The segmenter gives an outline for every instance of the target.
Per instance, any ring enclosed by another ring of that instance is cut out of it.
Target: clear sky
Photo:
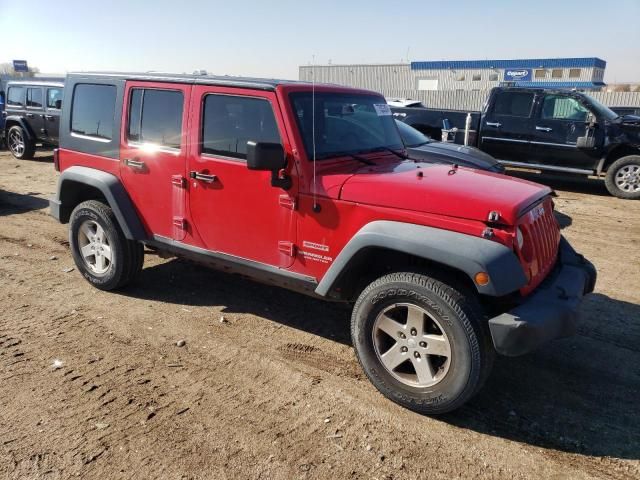
[[[587,0],[457,0],[445,1],[339,0],[305,1],[282,0],[260,1],[234,0],[0,0],[0,62],[23,58],[43,72],[62,73],[72,70],[111,70],[191,72],[196,69],[204,69],[213,74],[298,78],[298,65],[309,64],[314,54],[317,63],[384,63],[411,60],[565,57],[600,57],[607,61],[605,82],[640,81],[640,0],[612,0],[608,2]]]

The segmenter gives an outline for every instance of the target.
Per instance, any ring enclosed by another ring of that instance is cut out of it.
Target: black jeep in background
[[[471,112],[471,132],[469,138],[472,145],[491,155],[507,166],[572,174],[604,176],[607,189],[614,196],[629,199],[640,199],[640,118],[631,116],[621,116],[588,95],[576,91],[510,87],[497,87],[492,90],[481,112]],[[435,138],[440,138],[444,123],[447,130],[457,127],[456,143],[462,143],[467,112],[414,107],[392,108],[393,114],[398,119]]]
[[[28,159],[33,158],[37,143],[46,146],[58,146],[60,116],[64,83],[63,81],[10,81],[6,83],[5,100],[5,108],[2,114],[4,122],[3,131],[7,147],[17,159]]]

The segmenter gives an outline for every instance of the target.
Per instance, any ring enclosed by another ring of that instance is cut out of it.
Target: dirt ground
[[[0,478],[22,479],[95,478],[291,479],[364,478],[370,479],[533,478],[640,478],[640,203],[610,198],[599,181],[569,181],[538,177],[558,190],[557,206],[563,231],[576,248],[594,262],[600,272],[596,292],[583,303],[584,320],[577,336],[555,342],[527,357],[499,359],[485,389],[460,411],[435,419],[414,414],[384,399],[362,375],[349,342],[348,309],[181,262],[147,256],[141,279],[125,291],[109,294],[93,289],[74,269],[67,242],[67,228],[49,217],[46,199],[54,193],[57,176],[47,153],[32,161],[18,161],[0,151]]]

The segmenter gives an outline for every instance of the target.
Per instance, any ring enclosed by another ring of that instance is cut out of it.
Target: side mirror
[[[597,124],[597,119],[595,115],[591,112],[590,111],[587,115],[585,123],[587,123],[589,128],[594,128]]]
[[[283,169],[286,165],[284,150],[281,144],[274,143],[247,141],[247,167],[251,170],[276,171]]]
[[[247,169],[254,170],[271,171],[271,185],[274,187],[279,187],[287,190],[291,188],[292,184],[292,178],[288,176],[284,170],[286,166],[286,159],[284,149],[281,144],[277,143],[247,141]]]
[[[62,104],[62,100],[56,100],[55,103],[55,108],[57,109],[61,109]]]

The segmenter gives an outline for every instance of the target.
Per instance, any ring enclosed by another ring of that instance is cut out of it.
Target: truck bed
[[[475,138],[480,122],[481,112],[477,111],[449,110],[415,107],[392,107],[391,109],[395,118],[413,127],[436,140],[441,140],[442,130],[445,126],[445,120],[448,120],[449,128],[457,127],[458,131],[455,137],[455,143],[463,144],[464,138],[465,121],[468,113],[471,113],[471,132],[470,145],[475,144]],[[451,137],[452,141],[454,136],[452,133]]]

